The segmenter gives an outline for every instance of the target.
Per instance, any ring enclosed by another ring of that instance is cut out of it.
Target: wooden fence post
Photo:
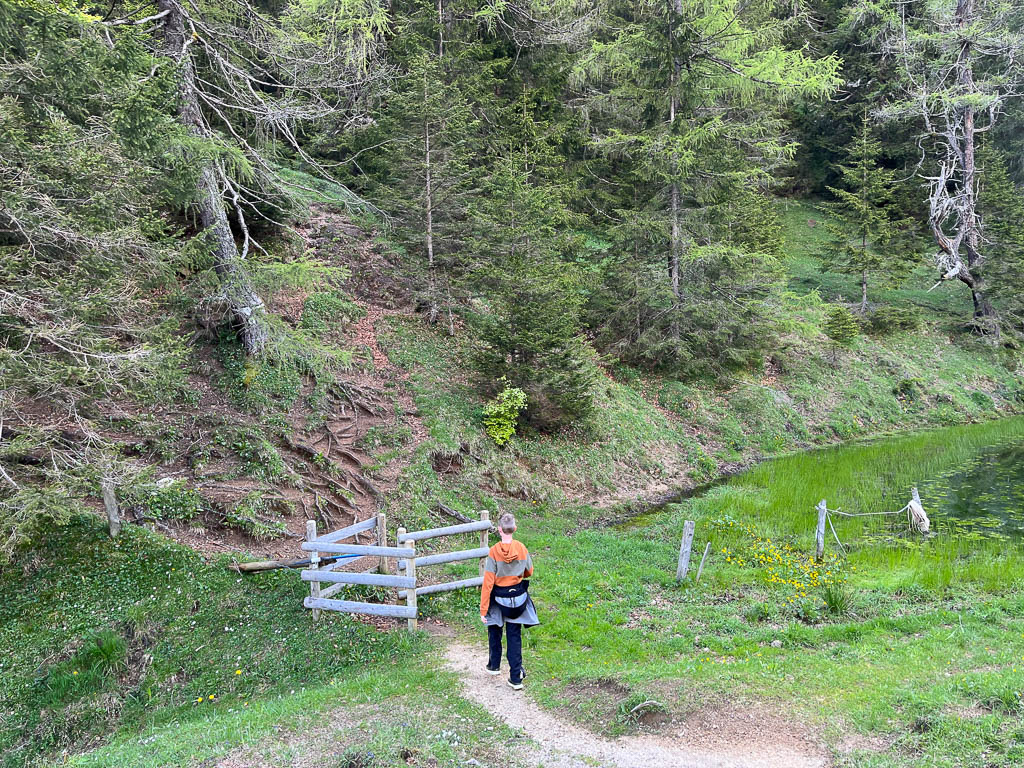
[[[109,533],[110,537],[116,539],[120,533],[121,527],[121,523],[118,505],[116,499],[113,480],[107,476],[100,480],[101,493],[105,509],[108,519]]]
[[[415,542],[409,542],[412,549],[406,560],[406,576],[413,579],[413,586],[406,589],[407,606],[412,609],[412,614],[408,621],[408,631],[415,631],[418,625],[417,614],[418,610],[417,599],[417,593],[415,584],[416,574],[415,549]]]
[[[479,539],[479,546],[482,548],[489,548],[489,533],[488,529],[480,530]],[[483,578],[485,573],[485,565],[486,557],[482,557],[479,562],[479,577]],[[480,515],[481,521],[489,521],[489,510],[481,510]]]
[[[308,542],[316,541],[317,536],[317,525],[315,520],[306,520],[306,537]],[[310,570],[318,570],[320,559],[318,551],[310,551]],[[320,582],[316,581],[310,581],[311,599],[319,599],[320,595]],[[320,614],[320,609],[313,608],[312,612],[313,620],[317,621]]]
[[[408,531],[403,527],[399,527],[396,531],[396,546],[401,547],[406,545],[402,541],[402,536]],[[400,575],[406,572],[406,568],[402,567],[402,560],[398,560],[396,563],[396,575]],[[401,598],[401,594],[399,594],[399,598]]]
[[[677,582],[681,582],[687,574],[695,526],[695,522],[691,520],[687,520],[684,524],[684,529],[682,537],[678,561],[676,578]]]
[[[710,551],[712,545],[710,541],[707,543],[702,557],[700,563],[696,577],[695,582],[699,583],[705,563]]]
[[[377,515],[377,545],[382,547],[387,546],[386,515],[382,513]],[[378,572],[382,574],[389,574],[389,567],[387,557],[382,555],[379,561]]]
[[[823,560],[825,537],[825,527],[827,515],[827,509],[826,500],[822,499],[816,507],[818,514],[816,532],[816,552],[815,557],[817,561]]]

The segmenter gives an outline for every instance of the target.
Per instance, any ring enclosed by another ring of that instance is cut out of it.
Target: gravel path
[[[830,764],[826,751],[808,736],[780,731],[778,718],[763,718],[751,712],[733,711],[726,716],[694,717],[686,722],[668,726],[663,734],[625,736],[613,740],[600,737],[541,708],[523,691],[515,692],[508,686],[504,675],[491,676],[485,672],[485,650],[451,642],[446,652],[446,663],[462,680],[465,695],[514,728],[520,729],[538,745],[530,757],[531,762],[544,768],[782,768],[824,768]]]

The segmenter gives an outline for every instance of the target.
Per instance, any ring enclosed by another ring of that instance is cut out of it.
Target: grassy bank
[[[849,521],[836,527],[852,553],[836,558],[832,541],[824,564],[812,562],[814,501],[831,488],[847,511],[886,509],[898,488],[953,468],[981,443],[1024,437],[1024,422],[1016,420],[801,455],[769,462],[706,493],[642,520],[638,527],[605,527],[597,511],[522,504],[516,511],[539,570],[533,589],[545,624],[529,632],[528,655],[536,681],[531,694],[602,732],[620,733],[636,727],[625,714],[640,701],[655,700],[674,718],[692,711],[744,705],[810,724],[825,735],[842,766],[1017,765],[1024,756],[1024,711],[1024,552],[1017,542],[961,537],[938,521],[938,533],[930,539],[904,537],[895,523]],[[674,565],[684,518],[697,521],[696,552],[711,540],[713,552],[700,585],[674,583]],[[452,597],[446,611],[473,613],[469,598]]]
[[[3,650],[0,696],[4,710],[0,725],[0,754],[4,768],[28,765],[38,758],[76,752],[104,743],[112,733],[164,728],[216,740],[203,724],[225,712],[242,713],[249,707],[348,675],[358,676],[367,666],[400,654],[413,657],[424,648],[423,639],[400,633],[378,633],[374,628],[348,619],[313,624],[301,603],[305,586],[293,572],[273,572],[242,578],[219,562],[206,562],[199,554],[144,529],[129,525],[114,543],[96,519],[82,518],[50,536],[46,544],[24,554],[0,574],[0,646]],[[229,740],[243,736],[248,719],[238,714],[239,732],[221,734]],[[137,765],[126,758],[122,761],[94,765]]]
[[[250,707],[215,707],[185,722],[149,727],[138,733],[128,732],[96,751],[73,758],[68,764],[77,768],[154,768],[207,765],[224,760],[229,765],[321,765],[337,767],[384,768],[397,765],[417,765],[456,768],[471,760],[517,766],[521,763],[508,753],[508,743],[516,744],[517,735],[488,717],[476,707],[453,693],[453,677],[436,671],[432,657],[422,655],[406,664],[378,664],[293,693],[253,701]]]

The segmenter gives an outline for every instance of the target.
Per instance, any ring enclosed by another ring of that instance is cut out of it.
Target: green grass
[[[785,200],[780,203],[786,259],[790,289],[801,294],[816,290],[826,300],[859,304],[862,295],[858,277],[823,270],[821,260],[828,231],[820,224],[828,215],[816,207],[813,201]],[[869,302],[916,306],[925,310],[940,327],[950,329],[965,325],[970,320],[973,309],[970,296],[963,285],[948,281],[929,291],[938,280],[937,269],[924,258],[929,246],[922,245],[922,263],[898,285],[889,285],[883,281],[873,282],[869,276]],[[816,226],[808,225],[813,220]]]
[[[262,764],[291,765],[301,756],[306,764],[315,763],[332,767],[386,768],[409,764],[454,768],[473,758],[486,765],[498,760],[507,765],[519,765],[517,759],[509,759],[507,747],[518,735],[451,691],[456,683],[449,674],[435,672],[433,660],[421,656],[403,664],[378,665],[283,695],[236,704],[212,704],[188,721],[150,727],[138,733],[125,733],[98,750],[72,758],[68,765],[78,768],[151,768],[204,766],[232,751],[242,761]]]
[[[828,489],[852,511],[902,505],[892,490],[950,466],[985,442],[1024,435],[1024,424],[1020,420],[917,435],[786,458],[767,463],[695,499],[670,507],[638,528],[596,525],[594,510],[519,504],[520,536],[532,551],[537,570],[532,589],[544,623],[527,634],[527,658],[537,682],[530,690],[545,706],[560,708],[597,730],[612,734],[628,730],[615,705],[641,697],[659,700],[673,714],[738,702],[776,709],[787,718],[812,722],[834,746],[851,733],[876,736],[891,744],[883,758],[868,752],[843,755],[840,764],[850,766],[1017,765],[1024,755],[1021,745],[1024,685],[1024,555],[1019,543],[961,538],[945,529],[924,544],[910,546],[852,523],[838,530],[854,551],[849,558],[831,556],[820,568],[807,555],[813,546],[814,501]],[[714,551],[700,584],[675,585],[674,568],[683,519],[697,520],[696,553],[710,540]],[[781,553],[772,570],[756,556],[774,548]],[[611,704],[593,693],[614,681]],[[774,572],[802,579],[802,586],[771,577]]]
[[[525,635],[531,695],[604,733],[628,732],[630,704],[653,698],[672,715],[729,702],[752,702],[813,723],[834,745],[851,732],[880,736],[890,748],[839,756],[841,766],[1015,765],[1024,760],[1021,695],[1024,688],[1024,555],[1017,544],[944,533],[924,542],[895,536],[883,523],[841,520],[837,530],[852,551],[818,566],[809,560],[815,503],[822,497],[849,511],[899,508],[909,486],[970,458],[981,445],[1021,432],[1020,422],[1005,421],[796,455],[758,466],[701,496],[647,517],[636,527],[606,528],[611,506],[658,488],[703,482],[760,458],[899,430],[987,421],[1021,411],[1021,378],[992,351],[955,331],[967,317],[968,300],[948,284],[928,294],[930,271],[925,267],[901,288],[878,290],[872,299],[925,310],[921,331],[861,337],[834,362],[821,325],[828,301],[857,299],[856,280],[822,271],[816,255],[823,230],[806,222],[821,215],[805,204],[786,204],[788,291],[777,298],[783,340],[766,367],[718,388],[704,382],[678,382],[616,365],[601,383],[595,419],[582,427],[551,436],[526,429],[502,449],[484,435],[478,389],[458,374],[468,370],[467,347],[410,319],[387,318],[378,343],[403,370],[430,437],[417,443],[400,422],[373,428],[361,447],[374,453],[374,469],[400,462],[396,488],[383,499],[390,522],[416,528],[451,522],[437,513],[437,501],[472,514],[480,508],[515,511],[538,568],[533,590],[545,623]],[[341,615],[313,624],[300,603],[306,589],[292,572],[243,577],[135,526],[113,544],[93,518],[79,518],[1,573],[0,767],[52,761],[82,766],[203,766],[235,749],[242,760],[289,763],[314,753],[325,766],[462,765],[472,757],[486,764],[518,759],[504,744],[513,736],[457,695],[422,636],[379,632]],[[229,354],[222,384],[241,408],[274,414],[298,400],[300,387],[290,368],[248,368]],[[683,519],[698,521],[697,553],[711,537],[714,553],[700,585],[675,585],[674,564]],[[478,596],[470,590],[421,600],[423,614],[473,627]],[[265,453],[262,442],[229,443],[244,463]],[[438,474],[432,466],[435,454],[461,457],[461,470]],[[168,499],[173,514],[191,515],[191,500]],[[476,571],[468,564],[438,570],[458,579]]]
[[[1018,544],[941,532],[925,543],[899,536],[879,522],[841,521],[836,529],[852,550],[848,558],[831,555],[822,569],[810,562],[816,502],[822,497],[850,512],[903,507],[910,487],[971,459],[980,447],[1024,432],[1020,420],[990,421],[1019,411],[1019,377],[990,350],[964,337],[950,337],[954,314],[932,316],[920,331],[860,338],[834,362],[820,328],[826,305],[811,285],[780,297],[785,342],[766,377],[750,376],[721,391],[701,382],[675,382],[622,367],[611,370],[595,423],[570,435],[538,435],[526,429],[503,451],[486,443],[479,417],[480,399],[471,383],[452,379],[451,370],[466,370],[465,353],[457,341],[441,337],[413,322],[393,320],[383,341],[392,360],[409,371],[414,397],[431,435],[409,462],[389,503],[421,522],[436,521],[436,500],[470,511],[481,506],[516,512],[538,567],[534,591],[545,623],[527,634],[526,651],[534,678],[530,694],[607,734],[631,730],[620,714],[626,702],[657,699],[673,714],[740,701],[777,709],[789,719],[810,721],[835,747],[851,734],[869,735],[887,745],[881,755],[866,749],[836,755],[842,766],[1015,765],[1023,758],[1020,696],[1024,688],[1024,556]],[[610,512],[580,503],[584,499],[616,498],[660,483],[701,482],[731,465],[844,440],[971,422],[985,423],[804,453],[763,464],[702,496],[648,518],[635,530],[603,527]],[[682,520],[698,521],[697,553],[711,536],[715,550],[700,586],[674,584],[674,567]],[[451,621],[474,616],[473,595],[437,597],[424,611]],[[465,453],[465,469],[439,478],[430,468],[429,453],[437,448]],[[782,561],[771,570],[760,562],[775,546]],[[931,302],[930,295],[897,299]]]
[[[39,757],[102,744],[110,733],[135,734],[141,729],[199,729],[211,710],[237,709],[355,673],[367,665],[400,657],[414,659],[423,649],[422,637],[380,632],[342,615],[313,624],[301,603],[307,589],[294,572],[274,572],[242,577],[226,568],[226,562],[206,563],[198,554],[140,528],[127,525],[120,539],[111,543],[98,520],[88,517],[49,535],[45,545],[23,554],[0,575],[0,648],[4,649],[0,679],[0,696],[5,712],[0,721],[0,766],[22,766]]]

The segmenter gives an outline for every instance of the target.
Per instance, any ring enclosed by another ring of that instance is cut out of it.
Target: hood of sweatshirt
[[[520,542],[514,540],[508,543],[500,542],[495,545],[495,549],[502,559],[507,563],[526,558],[522,551],[522,546]]]

